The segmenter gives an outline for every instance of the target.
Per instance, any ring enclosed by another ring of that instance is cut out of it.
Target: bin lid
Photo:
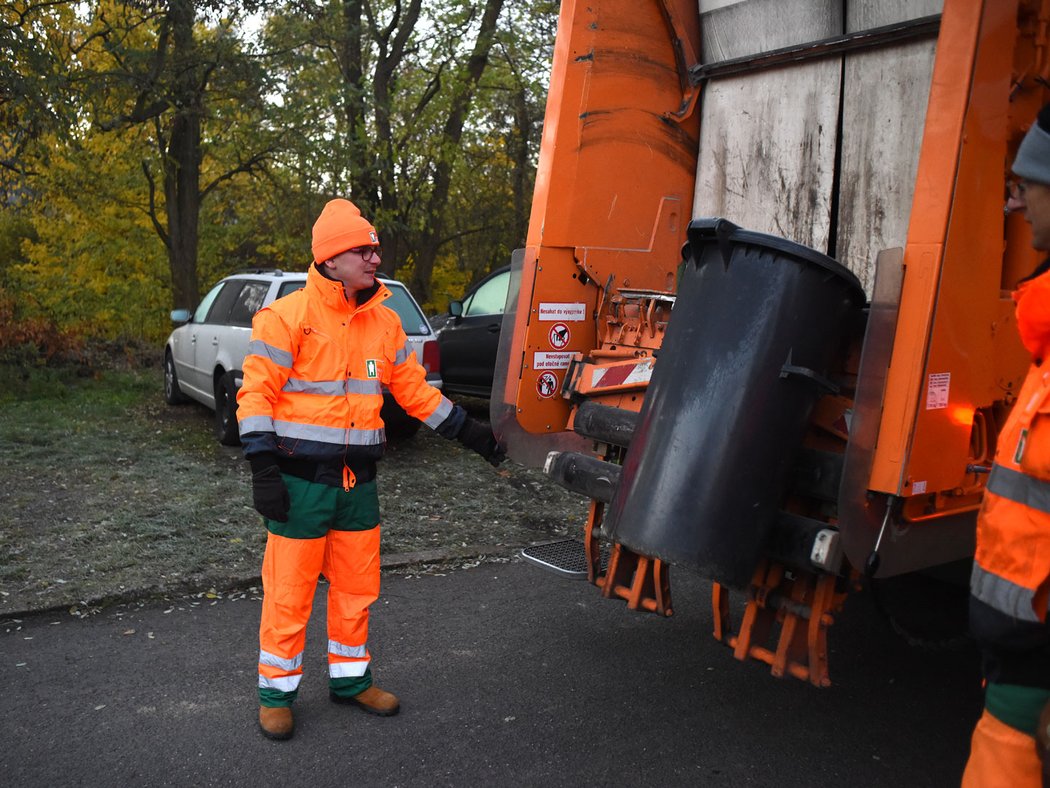
[[[723,256],[727,264],[730,244],[745,244],[764,247],[772,251],[792,256],[821,267],[845,280],[847,284],[856,289],[862,302],[866,299],[862,284],[853,272],[831,257],[812,248],[779,236],[743,229],[726,219],[719,217],[696,218],[690,222],[687,233],[687,242],[683,248],[683,258],[688,260],[691,255],[689,249],[693,245],[698,246],[716,243],[722,248]]]

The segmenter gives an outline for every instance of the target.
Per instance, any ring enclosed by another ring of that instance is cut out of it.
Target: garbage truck
[[[672,568],[711,580],[714,633],[740,660],[761,659],[774,674],[828,686],[827,633],[850,593],[894,588],[906,611],[924,609],[941,624],[965,594],[976,519],[1000,428],[1029,363],[1016,333],[1011,290],[1039,264],[1024,217],[1004,211],[1013,154],[1040,107],[1050,98],[1049,0],[562,0],[526,247],[516,252],[490,408],[493,426],[516,461],[543,468],[552,479],[589,500],[586,525],[578,538],[528,547],[525,558],[564,575],[587,578],[604,596],[659,615],[672,614]]]

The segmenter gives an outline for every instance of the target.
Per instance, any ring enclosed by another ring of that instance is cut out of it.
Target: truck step
[[[576,579],[586,579],[588,575],[585,545],[574,538],[525,547],[521,552],[522,557],[526,560],[561,576]],[[609,551],[603,544],[600,551],[601,572],[605,571],[608,565]]]

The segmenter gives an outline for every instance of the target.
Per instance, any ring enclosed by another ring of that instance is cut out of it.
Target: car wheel
[[[184,404],[190,400],[184,395],[179,387],[178,380],[173,358],[170,352],[166,352],[164,360],[164,398],[166,403],[170,405],[175,405]]]
[[[236,388],[232,373],[227,372],[218,379],[215,390],[215,427],[216,437],[222,445],[231,446],[236,446],[240,444],[237,412]]]

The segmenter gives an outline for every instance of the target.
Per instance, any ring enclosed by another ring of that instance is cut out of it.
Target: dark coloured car
[[[495,271],[472,287],[461,299],[450,302],[448,314],[438,332],[437,339],[440,350],[441,374],[445,393],[489,398],[491,392],[502,323],[511,274],[510,267],[506,266]]]

